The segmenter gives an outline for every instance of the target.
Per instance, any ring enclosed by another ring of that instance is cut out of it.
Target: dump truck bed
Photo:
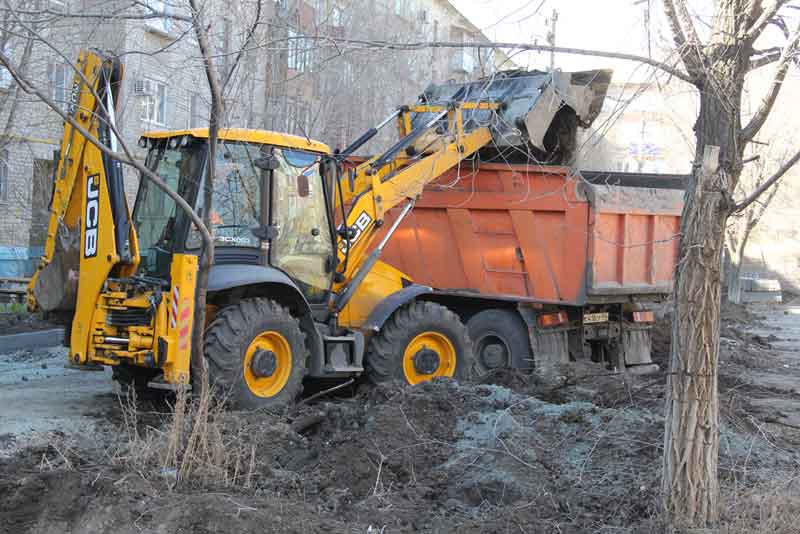
[[[413,277],[414,281],[442,290],[459,291],[519,300],[578,305],[612,302],[636,296],[662,297],[670,291],[678,249],[678,237],[683,197],[681,176],[592,173],[574,173],[566,167],[472,163],[445,174],[429,185],[388,244],[381,259]],[[386,217],[390,223],[397,211]]]

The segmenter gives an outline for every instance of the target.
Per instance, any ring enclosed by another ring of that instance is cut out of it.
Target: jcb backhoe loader
[[[430,287],[417,285],[406,275],[379,260],[382,249],[427,183],[483,149],[507,147],[510,141],[544,153],[561,151],[559,128],[590,122],[599,109],[572,110],[573,121],[555,121],[573,91],[595,89],[604,94],[608,73],[598,70],[593,85],[579,82],[558,93],[554,75],[521,73],[464,86],[432,86],[416,105],[403,106],[340,153],[332,153],[325,144],[290,135],[257,130],[225,129],[220,132],[210,217],[216,250],[209,276],[206,325],[193,324],[198,255],[202,244],[198,231],[171,198],[143,176],[131,217],[125,203],[120,163],[106,156],[68,123],[64,126],[45,254],[29,289],[29,305],[62,317],[67,325],[69,358],[76,366],[111,365],[118,381],[136,386],[157,385],[183,386],[191,381],[190,341],[193,328],[204,328],[204,349],[211,383],[223,388],[234,405],[248,409],[279,406],[296,399],[305,377],[347,377],[364,373],[373,380],[399,379],[414,384],[439,376],[467,377],[472,367],[471,345],[463,324]],[[206,128],[144,134],[139,143],[147,150],[146,164],[200,213],[207,209],[202,203],[208,140]],[[117,59],[84,52],[77,63],[89,85],[74,77],[70,115],[109,148],[117,143],[110,130],[123,70]],[[401,138],[388,151],[346,171],[342,161],[394,120]],[[388,209],[402,206],[402,213],[379,244],[372,241]],[[528,146],[532,126],[524,122],[534,112],[545,119],[534,145]]]

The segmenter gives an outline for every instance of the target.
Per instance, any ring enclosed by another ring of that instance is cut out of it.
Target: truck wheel
[[[208,365],[209,385],[221,389],[222,396],[235,407],[241,409],[279,409],[293,402],[302,389],[302,381],[306,370],[307,350],[304,344],[304,337],[297,319],[291,316],[288,310],[273,301],[262,298],[251,298],[222,309],[206,329],[204,343],[204,350]]]
[[[452,377],[460,380],[469,379],[472,365],[472,348],[466,328],[455,313],[436,303],[419,301],[397,310],[370,343],[366,358],[366,375],[372,382],[381,382],[397,379],[413,385],[439,377]]]
[[[467,323],[467,329],[472,340],[475,357],[475,371],[479,374],[484,374],[494,369],[505,368],[531,369],[533,360],[530,342],[526,325],[517,313],[508,310],[490,309],[481,312],[473,316]]]

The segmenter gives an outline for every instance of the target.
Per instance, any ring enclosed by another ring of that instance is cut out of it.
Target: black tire
[[[471,377],[472,363],[472,347],[466,328],[457,315],[442,305],[430,302],[417,301],[398,309],[370,341],[366,357],[366,376],[371,381],[377,383],[393,380],[400,380],[408,384],[413,383],[405,374],[403,363],[405,350],[421,335],[427,334],[446,338],[453,350],[455,362],[452,377],[458,380],[466,380]],[[425,381],[437,376],[446,376],[442,362],[437,354],[434,372],[428,373],[420,373],[420,376],[431,376],[420,380]]]
[[[533,357],[527,327],[518,313],[509,310],[495,309],[489,309],[474,315],[467,323],[467,329],[472,341],[475,360],[475,373],[481,375],[498,368],[532,369],[533,363]]]
[[[208,368],[209,383],[233,407],[246,410],[265,409],[277,411],[293,404],[302,390],[302,383],[306,370],[308,352],[304,342],[304,335],[297,319],[293,317],[287,309],[268,299],[260,298],[250,298],[224,308],[215,317],[205,332],[204,350]],[[271,376],[256,377],[251,370],[245,370],[245,361],[250,344],[259,336],[277,334],[288,344],[290,367],[284,383],[279,391],[265,395],[263,388],[260,394],[252,388],[258,388],[259,381],[271,380]],[[257,385],[252,387],[248,383],[248,379]]]

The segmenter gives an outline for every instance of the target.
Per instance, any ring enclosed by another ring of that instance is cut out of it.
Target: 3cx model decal
[[[364,232],[373,221],[369,214],[363,210],[356,220],[352,228],[356,231],[349,241],[349,245],[351,246],[355,245]],[[346,253],[348,249],[348,240],[342,240],[340,247],[342,253]]]
[[[100,182],[98,173],[87,177],[86,200],[86,204],[84,218],[84,258],[95,257],[97,253],[98,237],[99,201]]]

